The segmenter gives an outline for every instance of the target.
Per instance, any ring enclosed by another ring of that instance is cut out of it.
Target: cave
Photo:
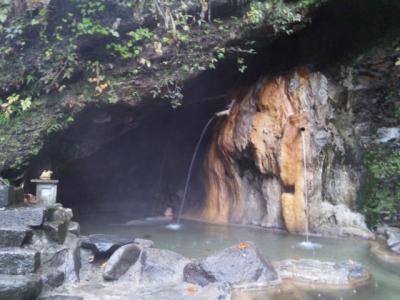
[[[392,5],[375,7],[374,1],[340,1],[323,7],[314,13],[316,17],[310,25],[289,35],[284,35],[271,41],[255,36],[257,54],[246,56],[247,71],[243,74],[239,73],[236,59],[228,58],[218,63],[215,70],[209,70],[185,83],[183,91],[183,105],[174,109],[167,100],[147,98],[137,105],[117,104],[112,105],[102,104],[90,105],[76,117],[72,125],[67,129],[50,136],[40,153],[31,163],[26,174],[25,178],[37,178],[44,169],[54,169],[54,177],[60,180],[58,201],[66,207],[72,208],[78,221],[102,216],[112,223],[123,222],[132,219],[138,219],[153,215],[160,215],[169,206],[177,213],[181,203],[184,187],[193,153],[202,131],[209,120],[218,112],[226,109],[234,93],[238,93],[264,76],[270,77],[289,72],[297,67],[305,67],[311,70],[328,72],[339,62],[355,57],[360,51],[384,36],[390,36],[397,28],[396,12]],[[219,122],[217,117],[212,122],[204,137],[195,161],[184,210],[187,216],[197,217],[206,204],[205,175],[207,171],[204,163],[212,140]],[[25,182],[25,190],[33,194],[34,188],[29,182]]]

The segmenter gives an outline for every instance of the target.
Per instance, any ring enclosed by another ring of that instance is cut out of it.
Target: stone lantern
[[[36,183],[36,199],[38,203],[42,203],[46,206],[52,206],[56,203],[57,193],[57,185],[59,181],[51,179],[52,172],[50,171],[44,171],[40,177],[39,179],[35,179],[31,180],[31,182]]]

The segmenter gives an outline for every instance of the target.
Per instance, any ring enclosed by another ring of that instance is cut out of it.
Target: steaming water
[[[155,224],[147,226],[109,226],[121,216],[113,215],[113,220],[96,215],[92,219],[88,216],[80,220],[83,234],[96,233],[106,233],[149,238],[155,242],[155,247],[173,250],[191,258],[202,257],[224,248],[245,241],[251,241],[255,243],[262,253],[273,261],[291,258],[307,258],[334,261],[341,261],[350,259],[362,263],[373,275],[373,283],[367,287],[347,290],[327,291],[319,290],[303,291],[299,290],[294,294],[266,295],[265,292],[249,293],[247,300],[263,300],[267,299],[278,300],[294,300],[298,299],[309,300],[327,299],[332,300],[400,300],[400,273],[396,274],[390,271],[390,265],[386,265],[376,260],[374,256],[370,251],[368,241],[358,240],[330,239],[312,237],[324,248],[308,250],[296,246],[301,242],[304,237],[280,233],[276,233],[256,228],[226,226],[214,225],[183,220],[181,229],[177,232],[169,230],[162,224]]]
[[[211,124],[215,117],[216,116],[212,116],[209,120],[204,127],[202,131],[199,139],[196,145],[190,164],[188,171],[187,177],[186,179],[184,191],[182,199],[177,218],[177,224],[175,225],[179,225],[183,211],[190,181],[193,167],[199,148],[203,139],[208,128]]]
[[[308,193],[307,166],[307,157],[306,152],[305,135],[303,130],[301,130],[302,145],[303,157],[303,164],[304,176],[303,174],[304,182],[304,190],[305,212],[305,216],[306,214],[305,223],[305,227],[306,241],[299,243],[299,246],[309,250],[317,249],[323,247],[320,244],[309,241],[309,222],[308,218],[309,214],[308,197]]]

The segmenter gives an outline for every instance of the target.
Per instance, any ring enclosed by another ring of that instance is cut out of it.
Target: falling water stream
[[[306,152],[305,133],[305,129],[301,128],[302,149],[303,155],[303,169],[304,191],[305,213],[305,230],[306,240],[300,243],[300,246],[306,249],[314,249],[323,247],[320,244],[311,242],[309,240],[309,214],[308,197],[308,193],[307,166],[307,157]]]
[[[170,224],[166,227],[173,230],[177,230],[181,227],[180,223],[185,203],[187,195],[188,189],[190,183],[193,166],[199,149],[202,141],[204,137],[207,130],[216,116],[217,115],[213,115],[208,121],[204,127],[202,131],[199,139],[196,145],[189,167],[186,179],[184,191],[178,213],[176,223]]]

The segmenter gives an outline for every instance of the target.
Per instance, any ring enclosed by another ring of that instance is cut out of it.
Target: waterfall
[[[317,243],[311,242],[309,240],[309,215],[308,196],[308,192],[307,165],[306,145],[305,140],[305,129],[301,127],[302,152],[303,150],[303,170],[304,190],[305,220],[305,230],[306,240],[300,243],[300,246],[306,249],[314,250],[322,247],[322,245]]]
[[[309,240],[309,222],[308,218],[309,214],[308,201],[308,193],[307,182],[308,184],[307,175],[307,163],[306,148],[304,128],[302,128],[301,131],[302,146],[303,156],[303,168],[304,176],[303,174],[304,186],[304,192],[305,212],[305,227],[306,241],[308,244]]]

